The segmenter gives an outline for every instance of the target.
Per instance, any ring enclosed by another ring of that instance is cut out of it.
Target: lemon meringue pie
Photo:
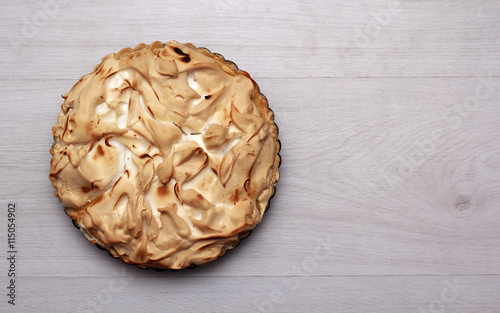
[[[234,247],[260,223],[274,193],[279,176],[278,168],[280,164],[278,130],[266,99],[248,73],[239,70],[235,64],[206,49],[172,41],[165,44],[158,42],[148,45],[142,44],[133,49],[127,48],[104,57],[91,73],[82,77],[64,98],[57,124],[53,127],[54,143],[51,149],[50,180],[68,215],[90,241],[108,250],[111,255],[143,268],[180,269],[211,262]]]

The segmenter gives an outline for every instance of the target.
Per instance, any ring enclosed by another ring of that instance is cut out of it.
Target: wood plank
[[[435,2],[427,1],[330,1],[307,3],[284,1],[265,2],[223,1],[222,3],[197,1],[184,6],[174,5],[178,16],[190,16],[179,23],[178,19],[165,18],[164,13],[168,6],[162,1],[153,1],[145,11],[137,2],[123,5],[121,1],[94,2],[90,5],[82,6],[70,3],[63,5],[43,23],[29,32],[31,20],[43,13],[37,1],[32,0],[13,5],[7,2],[0,5],[0,25],[7,35],[7,39],[0,47],[0,64],[6,73],[1,79],[69,78],[75,80],[87,73],[107,54],[143,42],[177,40],[207,47],[226,56],[255,77],[379,77],[478,76],[499,75],[500,60],[497,56],[500,49],[500,4],[497,0],[461,2],[459,6],[452,0]],[[72,31],[64,31],[65,25],[70,25]]]
[[[374,312],[394,313],[405,312],[446,312],[467,313],[471,312],[496,313],[499,306],[500,279],[499,275],[489,276],[446,276],[436,277],[422,276],[362,277],[235,277],[178,277],[175,272],[158,274],[154,277],[130,276],[122,276],[118,270],[107,277],[80,278],[52,277],[20,279],[18,305],[15,310],[3,310],[3,312],[33,312],[41,310],[45,312],[56,312],[64,308],[71,308],[78,312],[128,312],[161,310],[167,312],[327,312],[333,311],[343,313]],[[7,307],[3,302],[0,307]]]
[[[498,130],[500,87],[498,78],[469,78],[329,79],[260,79],[261,86],[276,113],[276,119],[281,131],[283,161],[277,195],[263,223],[238,249],[208,268],[195,270],[201,276],[294,275],[303,268],[308,269],[316,250],[329,255],[317,263],[316,275],[355,275],[500,274],[500,259],[497,204],[500,200],[500,158]],[[0,164],[5,173],[0,179],[5,188],[1,193],[3,199],[12,198],[19,201],[26,217],[20,227],[27,239],[44,233],[45,240],[41,242],[20,239],[25,250],[35,261],[26,270],[25,275],[40,277],[58,272],[71,277],[102,275],[119,265],[105,253],[92,247],[71,224],[53,193],[47,177],[51,142],[50,129],[59,111],[60,94],[71,87],[72,81],[8,81],[1,97],[12,102],[30,90],[45,90],[36,101],[21,102],[7,108],[1,118],[7,121],[23,116],[24,123],[0,123],[0,140],[5,143]],[[480,88],[477,107],[466,103]],[[443,136],[431,141],[434,132],[441,129]],[[55,265],[60,258],[73,261]],[[73,263],[79,264],[79,271],[74,270]],[[31,132],[23,132],[28,124]],[[18,142],[31,142],[21,146]]]

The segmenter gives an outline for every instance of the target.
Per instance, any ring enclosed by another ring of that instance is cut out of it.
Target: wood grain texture
[[[12,309],[0,295],[0,312],[48,312],[76,310],[82,312],[158,310],[180,312],[497,312],[500,308],[500,215],[497,208],[500,199],[500,4],[497,0],[451,1],[259,1],[194,2],[151,1],[148,5],[130,1],[88,1],[76,3],[26,1],[0,3],[0,27],[5,31],[0,50],[1,80],[0,149],[0,216],[5,216],[8,201],[18,203],[18,306]],[[283,160],[277,193],[261,225],[236,249],[214,263],[187,271],[158,273],[124,265],[86,241],[64,213],[48,179],[52,126],[56,121],[63,95],[105,55],[139,43],[173,39],[206,47],[227,57],[252,74],[269,100],[279,126]],[[0,273],[8,268],[6,249],[0,249]],[[0,287],[7,284],[6,274],[0,274]],[[5,238],[7,227],[0,227],[0,238]]]
[[[87,73],[107,54],[143,42],[150,43],[156,40],[166,41],[174,38],[182,43],[188,41],[223,54],[257,77],[327,77],[474,76],[493,75],[500,65],[496,53],[499,49],[499,36],[500,3],[496,1],[465,1],[447,0],[434,3],[408,0],[344,1],[257,1],[247,4],[243,0],[203,1],[192,1],[184,5],[174,2],[173,8],[166,1],[154,1],[146,6],[138,2],[116,1],[88,1],[84,4],[68,3],[60,6],[59,11],[39,26],[25,22],[37,17],[40,11],[37,1],[3,4],[0,23],[8,38],[0,49],[4,68],[9,74],[1,79],[70,78],[74,80]],[[166,17],[167,11],[174,15]]]
[[[293,312],[301,313],[306,311],[355,313],[362,312],[433,312],[438,311],[464,313],[475,312],[496,313],[498,306],[497,296],[499,291],[500,280],[498,276],[475,277],[467,276],[421,277],[417,276],[367,277],[309,277],[305,279],[273,277],[242,277],[238,279],[223,277],[177,277],[173,274],[162,277],[140,277],[120,276],[119,270],[107,278],[83,278],[76,280],[65,277],[56,277],[34,278],[25,283],[25,288],[31,290],[30,294],[21,294],[19,311],[34,311],[59,312],[63,306],[78,312],[128,312],[161,310],[167,312]],[[33,299],[47,299],[42,304]],[[52,300],[48,297],[57,297],[58,301]],[[85,287],[75,288],[77,284]]]

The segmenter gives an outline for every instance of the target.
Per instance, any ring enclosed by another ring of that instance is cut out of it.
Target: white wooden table
[[[0,106],[0,186],[0,312],[464,312],[500,312],[500,2],[496,0],[386,1],[378,0],[340,1],[152,1],[147,4],[140,1],[3,1],[0,5],[0,25],[3,35],[0,47]],[[213,264],[178,272],[145,271],[122,264],[88,242],[65,215],[48,179],[51,133],[64,94],[105,55],[142,42],[150,43],[156,40],[190,42],[223,54],[252,75],[268,98],[279,126],[283,160],[278,191],[262,224],[235,250]],[[8,203],[16,203],[16,306],[8,305],[9,267],[7,215]]]

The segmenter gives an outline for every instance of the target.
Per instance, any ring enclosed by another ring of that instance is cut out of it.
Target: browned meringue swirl
[[[257,86],[247,73],[239,70],[231,63],[205,49],[173,41],[166,44],[156,42],[149,46],[143,45],[106,56],[93,72],[83,77],[64,98],[57,125],[53,127],[55,142],[51,150],[52,155],[50,177],[56,194],[88,239],[106,248],[113,256],[123,258],[126,262],[146,267],[179,269],[212,261],[236,245],[238,241],[261,221],[279,176],[277,168],[279,163],[277,129],[265,99],[259,92]]]

